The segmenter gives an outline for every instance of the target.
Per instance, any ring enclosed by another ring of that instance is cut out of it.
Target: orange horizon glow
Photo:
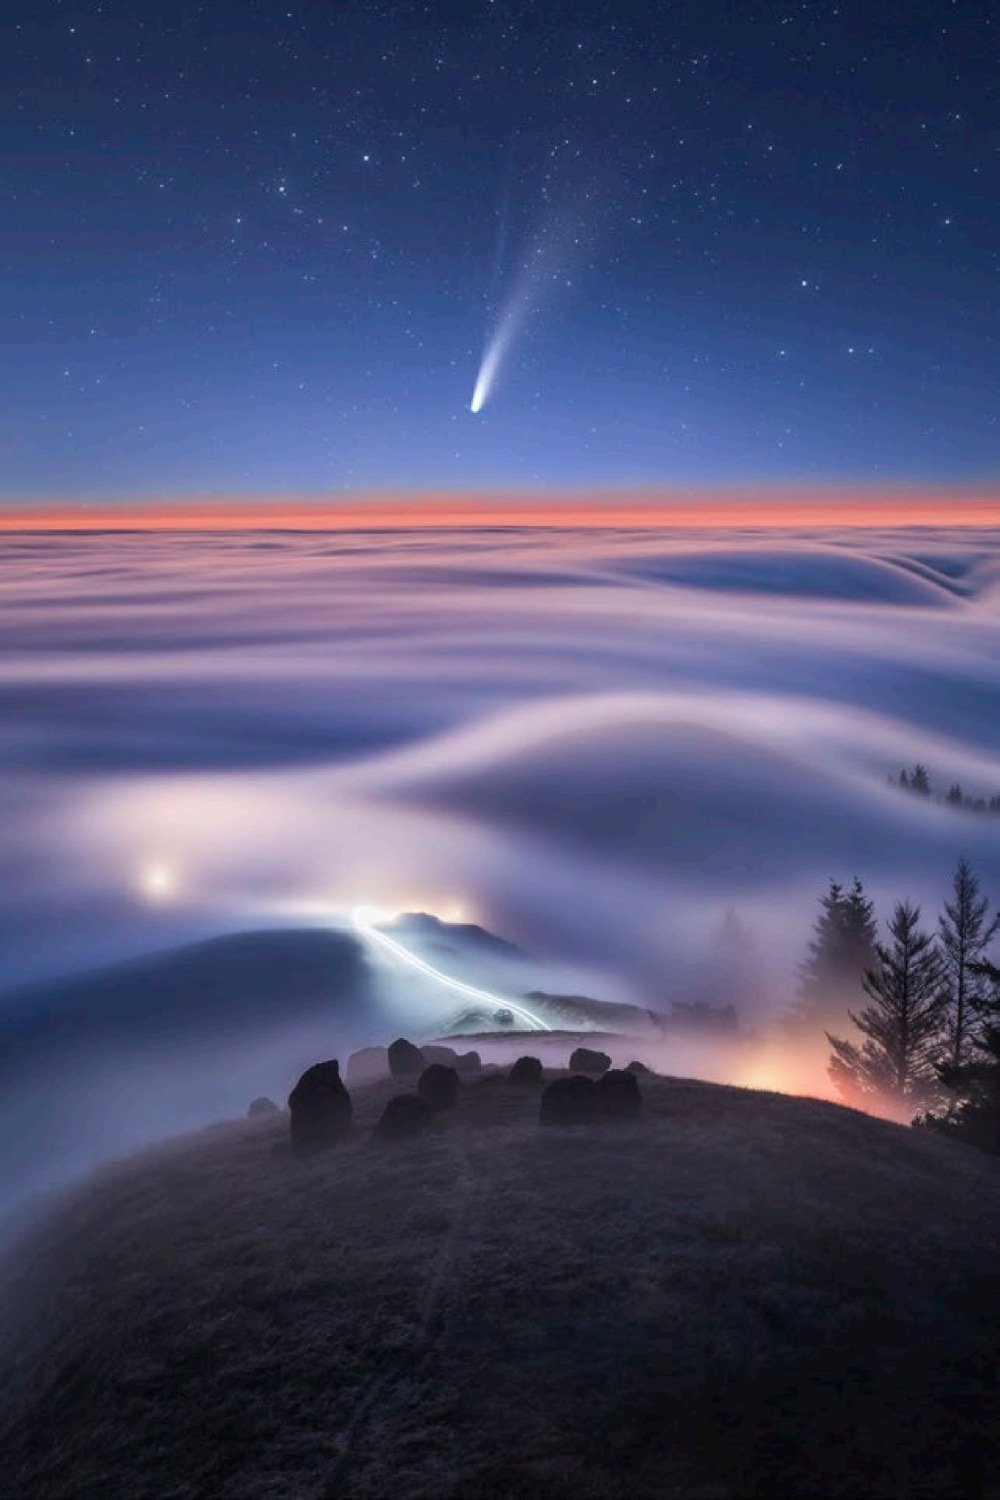
[[[143,501],[88,501],[30,506],[22,503],[0,510],[0,532],[59,531],[357,530],[456,529],[475,527],[535,527],[565,529],[777,528],[781,527],[1000,526],[1000,485],[977,487],[896,487],[862,488],[778,486],[706,491],[678,490],[490,492],[345,495],[341,497],[158,497]]]

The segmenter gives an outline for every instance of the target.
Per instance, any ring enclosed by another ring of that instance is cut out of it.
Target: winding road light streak
[[[370,908],[358,907],[352,911],[352,923],[358,933],[367,941],[382,948],[412,968],[462,996],[509,1010],[531,1030],[545,1031],[549,1029],[543,1021],[522,1005],[504,996],[500,996],[447,975],[413,953],[403,945],[380,930],[375,924],[380,914]]]

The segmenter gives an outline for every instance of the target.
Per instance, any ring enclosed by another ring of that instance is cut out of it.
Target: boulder
[[[350,1096],[340,1078],[338,1061],[331,1060],[312,1065],[301,1077],[289,1097],[291,1147],[298,1154],[305,1154],[331,1146],[346,1137],[351,1128],[352,1108]]]
[[[441,1044],[423,1045],[420,1050],[426,1064],[441,1064],[454,1067],[458,1055],[455,1049]]]
[[[474,1050],[457,1055],[453,1065],[460,1074],[469,1074],[481,1071],[482,1065],[480,1054]]]
[[[580,1074],[553,1080],[544,1088],[540,1103],[539,1122],[543,1125],[574,1125],[592,1123],[598,1118],[597,1097],[597,1086],[593,1080]]]
[[[573,1051],[569,1063],[569,1069],[574,1072],[589,1074],[602,1074],[612,1067],[612,1058],[605,1053],[580,1046]]]
[[[404,1140],[418,1136],[426,1129],[432,1118],[431,1112],[424,1100],[415,1094],[402,1094],[395,1096],[388,1101],[375,1128],[375,1134],[378,1139],[389,1142]]]
[[[425,1066],[425,1059],[422,1050],[407,1040],[400,1037],[387,1048],[388,1065],[391,1077],[418,1076]]]
[[[440,1063],[433,1063],[422,1072],[418,1081],[418,1094],[432,1113],[436,1114],[455,1107],[461,1085],[458,1074],[454,1068]]]
[[[642,1113],[642,1098],[636,1073],[625,1069],[610,1069],[601,1076],[595,1086],[599,1113],[605,1120],[617,1120],[634,1119]]]
[[[349,1086],[359,1086],[380,1081],[388,1077],[390,1073],[387,1048],[383,1046],[371,1046],[363,1048],[349,1056],[346,1068],[346,1080]]]
[[[532,1087],[541,1087],[544,1081],[542,1063],[538,1058],[531,1056],[522,1056],[515,1061],[507,1076],[507,1082],[513,1085]]]
[[[252,1119],[280,1114],[279,1106],[272,1100],[265,1096],[259,1096],[250,1103],[247,1112],[248,1118]]]

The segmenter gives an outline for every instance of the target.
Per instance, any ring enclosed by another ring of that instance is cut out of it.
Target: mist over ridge
[[[529,951],[534,968],[523,985],[657,1008],[703,994],[718,927],[732,909],[753,937],[761,974],[740,1015],[745,1029],[764,1033],[787,1002],[817,896],[829,878],[863,876],[882,914],[902,894],[936,909],[957,856],[967,856],[993,891],[1000,883],[1000,820],[902,794],[887,776],[915,760],[927,764],[940,791],[955,781],[981,797],[1000,790],[1000,540],[993,531],[707,533],[481,531],[436,533],[4,536],[0,678],[5,855],[0,871],[0,989],[5,993],[226,934],[335,926],[359,903],[466,919]],[[198,1086],[165,1125],[211,1117],[212,1024],[207,1009]],[[380,985],[375,1031],[406,1016],[408,990],[397,977]],[[274,1042],[256,1005],[242,1041],[258,1060]],[[364,1040],[363,1027],[339,1028],[330,1005],[329,1051]]]

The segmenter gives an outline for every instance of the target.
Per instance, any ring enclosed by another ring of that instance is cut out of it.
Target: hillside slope
[[[125,962],[9,992],[0,997],[0,1082],[10,1073],[21,1074],[33,1060],[83,1046],[115,1047],[160,1044],[162,1040],[246,1032],[248,1026],[271,1024],[323,1006],[362,1006],[370,985],[363,948],[352,935],[331,929],[295,928],[238,932],[150,954]]]
[[[404,1147],[377,1147],[369,1132],[392,1084],[356,1092],[356,1135],[342,1150],[300,1164],[286,1154],[284,1119],[222,1126],[104,1170],[8,1254],[0,1348],[0,1491],[28,1500],[71,1494],[79,1500],[311,1497],[538,1497],[638,1500],[645,1496],[959,1495],[965,1470],[996,1461],[979,1443],[1000,1417],[996,1381],[1000,1166],[991,1158],[824,1103],[670,1079],[645,1080],[646,1119],[630,1125],[539,1130],[536,1093],[476,1081],[440,1132]]]

